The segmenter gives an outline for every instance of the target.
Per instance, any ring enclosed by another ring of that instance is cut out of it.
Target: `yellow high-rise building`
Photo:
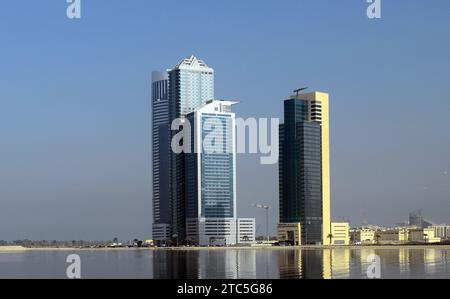
[[[314,92],[294,95],[284,102],[285,123],[280,126],[280,161],[279,165],[280,187],[280,223],[301,223],[302,229],[302,244],[319,243],[330,246],[331,222],[330,191],[329,114],[329,96],[326,92]],[[318,215],[317,211],[322,211]],[[319,176],[320,180],[315,179]]]

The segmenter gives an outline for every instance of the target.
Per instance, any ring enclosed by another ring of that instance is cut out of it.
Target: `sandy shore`
[[[7,253],[22,252],[43,251],[110,251],[143,250],[147,250],[151,248],[53,248],[49,247],[41,248],[28,248],[20,246],[0,246],[0,253]]]
[[[68,248],[56,247],[42,247],[28,248],[17,246],[9,246],[1,247],[0,245],[0,253],[5,252],[21,252],[27,251],[25,252],[36,251],[125,251],[148,250],[153,248],[74,248],[66,247]],[[11,247],[17,247],[16,249],[12,249]]]
[[[0,252],[20,252],[27,251],[28,249],[24,247],[20,246],[0,246]]]

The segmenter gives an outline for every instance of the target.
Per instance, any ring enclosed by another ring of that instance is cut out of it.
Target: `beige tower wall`
[[[329,236],[331,232],[331,214],[330,191],[330,154],[329,150],[330,146],[329,128],[329,94],[322,92],[312,92],[310,93],[302,94],[300,98],[310,101],[320,102],[322,111],[321,121],[322,131],[322,186],[323,190],[322,196],[323,216],[323,224],[322,228],[323,232],[323,245],[330,245],[330,240]]]

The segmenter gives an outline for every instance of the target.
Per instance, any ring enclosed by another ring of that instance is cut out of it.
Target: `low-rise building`
[[[409,241],[414,242],[434,243],[438,243],[442,240],[438,237],[436,237],[434,228],[430,227],[431,228],[413,228],[409,229]]]
[[[431,227],[435,230],[434,231],[435,237],[439,238],[442,240],[446,240],[450,239],[450,225],[436,225]]]
[[[437,243],[450,237],[450,226],[444,225],[437,225],[427,228],[422,228],[415,226],[408,226],[388,228],[379,227],[359,228],[350,230],[350,238],[351,244],[356,244],[360,245],[367,244],[398,244],[412,242]]]
[[[278,242],[285,242],[294,245],[302,245],[302,228],[301,223],[280,223],[278,226]],[[327,236],[331,241],[332,245],[350,245],[350,224],[347,222],[332,222],[331,225],[331,235]]]
[[[256,222],[254,218],[238,218],[237,221],[237,243],[240,244],[252,244],[256,242],[255,231],[255,224]]]
[[[332,222],[331,225],[331,236],[329,237],[331,240],[331,244],[334,245],[349,245],[350,243],[350,224],[347,222]]]
[[[301,223],[281,223],[279,224],[278,225],[278,241],[281,242],[285,242],[289,243],[293,245],[301,245]]]
[[[354,229],[350,231],[350,242],[353,244],[363,245],[368,244],[374,244],[375,242],[375,233],[376,233],[375,229],[365,228],[361,228],[359,229]]]
[[[424,240],[424,230],[420,228],[411,228],[410,230],[409,228],[409,233],[408,240],[412,242],[423,242]]]
[[[192,244],[202,246],[227,246],[239,244],[250,244],[255,243],[255,218],[227,218],[221,219],[219,218],[215,219],[211,218],[207,219],[201,218],[197,221],[187,221],[187,231],[190,238],[188,239]]]
[[[382,230],[376,232],[375,235],[375,241],[378,243],[404,243],[408,241],[408,229],[404,228],[396,228],[392,229]]]

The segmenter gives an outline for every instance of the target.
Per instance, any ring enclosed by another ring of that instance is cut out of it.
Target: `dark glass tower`
[[[301,223],[302,233],[302,244],[317,244],[323,242],[322,226],[323,222],[322,157],[322,132],[321,119],[317,115],[314,102],[297,98],[292,98],[284,101],[284,115],[285,123],[280,125],[280,152],[279,171],[280,205],[280,223]]]
[[[153,189],[153,220],[152,231],[153,239],[158,243],[170,240],[171,214],[171,204],[169,194],[169,169],[167,166],[170,155],[170,138],[169,140],[170,129],[168,125],[169,121],[168,81],[168,76],[167,72],[156,71],[152,73],[152,167]]]

